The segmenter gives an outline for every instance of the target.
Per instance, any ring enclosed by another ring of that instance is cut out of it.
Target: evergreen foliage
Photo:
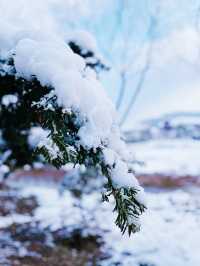
[[[109,67],[104,64],[95,54],[93,51],[86,49],[81,48],[76,42],[72,41],[71,40],[68,44],[74,53],[78,54],[79,55],[85,59],[86,65],[86,66],[90,67],[96,71],[97,72],[99,72],[101,70],[109,70]]]
[[[45,162],[54,166],[58,169],[70,162],[76,165],[85,165],[87,169],[94,168],[97,175],[107,177],[107,183],[105,186],[106,192],[103,193],[103,200],[108,201],[110,196],[113,196],[115,203],[114,211],[117,213],[116,224],[123,233],[128,230],[129,235],[139,230],[139,226],[137,222],[140,215],[144,210],[145,206],[138,202],[135,196],[137,191],[132,188],[116,188],[112,182],[111,172],[115,165],[109,167],[105,162],[102,150],[105,144],[95,149],[87,149],[80,144],[78,133],[81,126],[85,123],[86,119],[76,110],[69,110],[58,104],[57,97],[53,87],[47,86],[42,86],[34,75],[30,81],[16,75],[14,63],[14,55],[8,61],[0,60],[0,128],[2,141],[0,144],[1,156],[1,160],[3,164],[8,166],[11,172],[17,168],[26,165],[32,165],[36,162]],[[32,127],[40,127],[48,133],[47,137],[39,143],[36,149],[30,146],[28,138]],[[80,55],[84,58],[93,57],[93,52],[83,52],[79,46],[71,42],[70,46],[72,50]],[[88,66],[95,69],[107,69],[98,59],[95,64],[88,63]],[[9,95],[16,96],[17,102],[8,102],[6,105],[3,98]]]

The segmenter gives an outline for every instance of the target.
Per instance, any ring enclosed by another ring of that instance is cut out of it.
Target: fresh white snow
[[[7,94],[9,95],[5,95],[3,96],[1,102],[2,100],[2,104],[6,106],[6,107],[10,105],[11,104],[16,104],[18,100],[18,97],[15,95]]]
[[[111,254],[111,258],[102,263],[102,266],[110,265],[114,262],[120,262],[124,266],[138,266],[138,263],[148,263],[157,266],[199,266],[200,257],[199,250],[199,245],[200,233],[199,229],[200,223],[200,208],[199,189],[192,188],[185,190],[180,189],[171,191],[147,191],[148,207],[148,211],[143,215],[142,220],[143,226],[140,232],[130,237],[126,235],[122,236],[118,228],[113,225],[114,215],[112,212],[113,205],[99,204],[99,193],[93,192],[92,194],[83,196],[81,203],[81,210],[77,200],[69,192],[65,192],[61,195],[55,187],[51,186],[28,185],[26,183],[22,189],[22,196],[34,195],[38,198],[40,206],[35,213],[34,219],[41,221],[42,227],[51,226],[52,229],[57,229],[62,226],[67,226],[82,225],[86,234],[89,233],[101,233],[105,242],[103,249]],[[26,217],[13,216],[10,220],[10,225],[13,221],[22,222],[28,221]],[[1,217],[1,227],[9,224],[8,218]]]
[[[190,175],[199,176],[200,172],[200,142],[195,140],[189,139],[160,139],[158,140],[153,140],[137,143],[131,144],[131,148],[134,152],[136,157],[138,161],[144,162],[144,164],[135,166],[137,173],[146,174],[165,174],[175,176],[183,176],[188,174]]]

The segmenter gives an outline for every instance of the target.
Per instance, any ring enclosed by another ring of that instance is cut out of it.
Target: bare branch
[[[127,107],[125,111],[122,116],[120,123],[120,126],[122,126],[125,122],[132,108],[135,103],[140,92],[146,79],[146,77],[150,68],[152,59],[152,55],[153,47],[152,42],[150,42],[147,52],[146,61],[146,63],[142,71],[141,72],[139,80],[136,87],[135,91],[132,96],[130,102]],[[147,34],[148,36],[152,37],[153,34],[155,30],[157,24],[157,20],[155,16],[151,16],[149,27]]]
[[[122,71],[120,75],[120,79],[121,79],[119,91],[118,97],[116,103],[116,109],[119,110],[119,108],[120,108],[123,101],[124,96],[126,87],[126,75],[125,71]]]

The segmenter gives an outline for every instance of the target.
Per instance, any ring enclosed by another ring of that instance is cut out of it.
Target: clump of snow
[[[50,131],[42,129],[41,127],[32,127],[29,134],[28,138],[28,142],[30,146],[34,148],[38,146],[38,145],[42,140],[46,139],[50,132]]]
[[[118,159],[115,163],[115,166],[112,172],[112,179],[115,184],[120,187],[133,187],[139,189],[139,184],[137,180],[134,176],[133,174],[128,172],[128,167],[126,163],[121,160]]]
[[[111,166],[112,165],[115,163],[116,158],[116,154],[113,150],[109,148],[105,148],[103,151],[104,157],[106,163]]]
[[[9,95],[4,95],[2,98],[1,103],[6,106],[9,106],[11,104],[16,104],[18,100],[18,97],[16,95],[8,94]]]

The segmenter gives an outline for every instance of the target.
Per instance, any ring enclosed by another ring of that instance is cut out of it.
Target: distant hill
[[[153,139],[157,139],[168,138],[166,139],[188,138],[198,140],[200,140],[200,112],[194,112],[190,113],[182,112],[178,112],[174,113],[170,113],[154,119],[149,119],[142,122],[139,127],[138,127],[133,130],[124,132],[125,141],[130,142],[134,142],[147,141]]]

